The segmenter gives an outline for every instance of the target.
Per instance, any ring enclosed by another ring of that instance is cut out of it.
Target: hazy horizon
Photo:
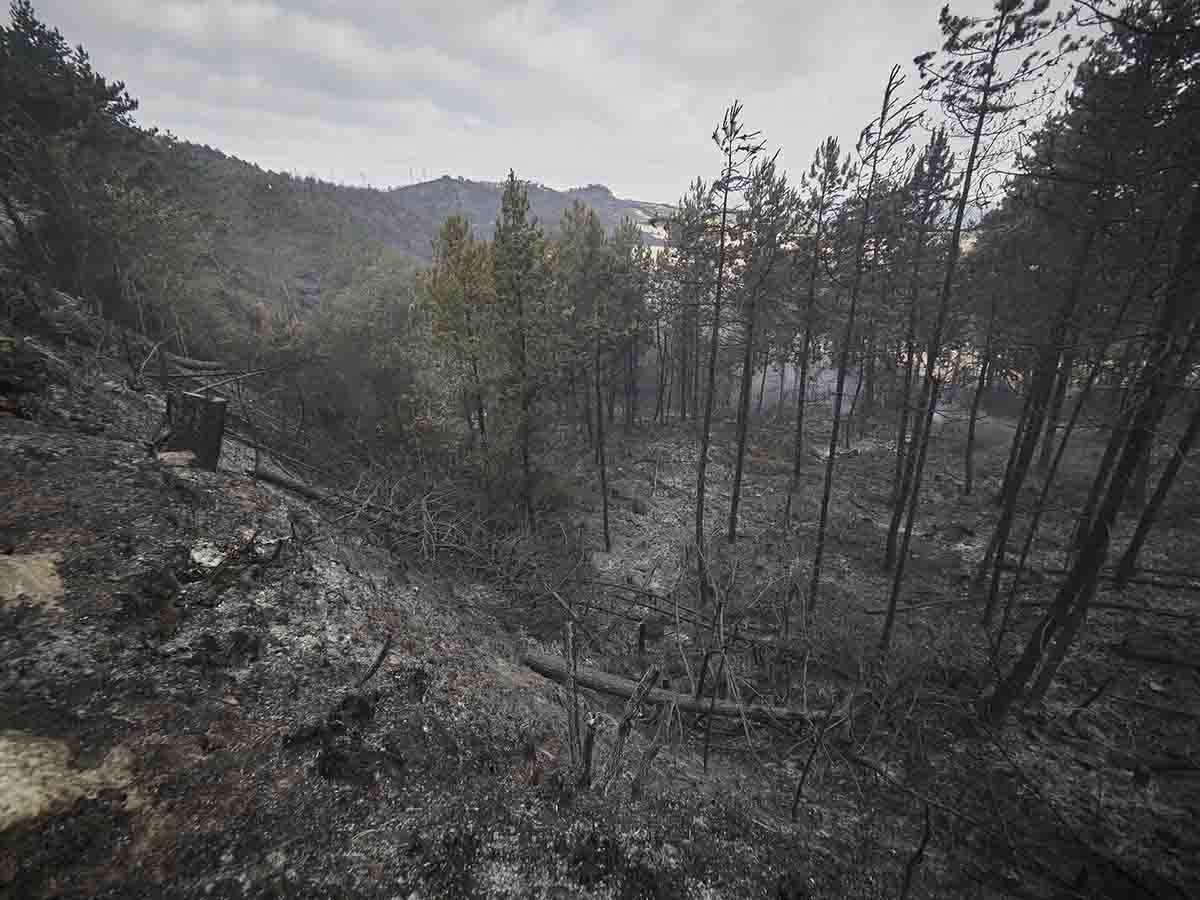
[[[796,175],[806,168],[819,141],[834,133],[849,147],[873,115],[888,68],[899,62],[910,74],[912,57],[939,44],[937,0],[866,3],[840,9],[821,4],[666,3],[652,8],[621,2],[593,12],[573,3],[473,4],[420,3],[400,11],[372,0],[332,4],[314,0],[268,2],[112,0],[43,0],[34,7],[69,40],[88,48],[98,72],[123,81],[140,103],[138,121],[268,168],[352,185],[390,188],[450,175],[497,182],[513,167],[520,177],[560,190],[602,182],[619,197],[673,204],[697,175],[710,176],[718,164],[708,137],[726,105],[736,97],[745,104],[745,117]],[[977,0],[954,8],[974,14],[991,4]]]

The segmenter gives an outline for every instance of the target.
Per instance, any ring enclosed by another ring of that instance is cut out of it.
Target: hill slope
[[[344,186],[268,171],[205,146],[180,142],[170,145],[162,157],[165,178],[172,187],[175,201],[198,211],[211,237],[212,253],[202,262],[231,311],[243,310],[262,300],[274,306],[285,304],[301,313],[314,309],[323,290],[347,285],[355,261],[387,249],[419,265],[430,261],[437,232],[450,215],[464,215],[483,237],[490,237],[499,214],[502,185],[445,176],[434,181],[388,190]],[[533,213],[553,234],[563,213],[576,198],[594,208],[606,228],[613,229],[626,217],[641,225],[648,243],[660,246],[662,234],[650,221],[670,214],[670,206],[618,198],[599,184],[562,192],[531,183],[529,193]]]

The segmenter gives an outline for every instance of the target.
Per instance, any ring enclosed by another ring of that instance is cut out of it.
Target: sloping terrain
[[[726,695],[747,703],[769,702],[782,677],[800,686],[784,701],[812,718],[790,726],[688,717],[669,725],[638,800],[630,792],[662,712],[639,717],[607,791],[574,783],[561,689],[519,663],[524,650],[557,653],[562,611],[547,593],[519,594],[452,563],[420,558],[348,513],[249,476],[254,452],[230,438],[217,473],[173,467],[145,450],[164,406],[154,389],[132,389],[114,353],[36,336],[20,345],[45,367],[43,384],[0,415],[0,897],[895,897],[911,875],[911,897],[1185,897],[1197,887],[1196,672],[1185,665],[1198,627],[1181,595],[1137,587],[1123,602],[1146,605],[1146,615],[1102,606],[1049,705],[996,732],[981,730],[972,707],[985,685],[986,660],[962,586],[989,514],[986,494],[962,501],[953,474],[957,444],[940,443],[895,651],[886,666],[871,658],[887,577],[876,565],[892,457],[885,440],[862,434],[841,459],[823,599],[812,622],[781,645],[778,614],[815,518],[818,458],[806,463],[794,530],[782,531],[777,512],[788,475],[788,428],[764,426],[750,456],[743,539],[720,555],[732,640]],[[710,626],[690,613],[680,549],[689,528],[695,439],[674,425],[613,441],[613,552],[595,550],[563,589],[578,618],[582,662],[635,680],[645,665],[657,664],[676,690],[689,692]],[[588,456],[562,447],[543,462],[562,474],[573,499],[565,513],[594,542],[599,504]],[[581,691],[598,727],[595,772],[610,766],[623,700]],[[727,493],[729,423],[718,423],[710,507],[717,522]],[[1191,551],[1188,518],[1167,522],[1159,566]],[[1002,427],[982,451],[981,470],[995,472],[1005,453]],[[638,652],[638,622],[661,625]]]
[[[827,863],[810,876],[789,848],[792,837],[755,821],[724,792],[700,791],[685,759],[674,764],[680,787],[652,784],[643,801],[629,801],[627,769],[607,794],[576,791],[562,756],[562,712],[553,685],[516,664],[522,640],[498,615],[506,607],[486,585],[413,570],[326,511],[243,474],[254,457],[229,441],[218,473],[174,468],[147,454],[142,441],[161,417],[161,397],[130,389],[114,366],[89,367],[80,349],[33,344],[49,361],[48,385],[22,407],[29,418],[0,415],[0,531],[5,537],[0,615],[0,897],[756,896],[773,892],[780,879],[813,885],[852,876]],[[605,725],[596,751],[603,764],[613,730]]]

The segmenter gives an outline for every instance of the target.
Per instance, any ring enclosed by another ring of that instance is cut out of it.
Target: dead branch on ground
[[[650,689],[645,699],[649,704],[660,705],[674,703],[680,712],[697,714],[706,713],[717,717],[736,718],[742,714],[738,702],[718,701],[710,706],[708,699],[698,700],[692,696],[660,689]],[[638,687],[630,679],[580,666],[575,675],[577,684],[581,687],[618,697],[632,698]],[[752,720],[770,724],[789,726],[808,724],[811,718],[798,710],[760,705],[745,706],[745,715]],[[521,662],[534,671],[559,683],[565,683],[568,677],[566,661],[561,658],[533,651],[522,654]]]

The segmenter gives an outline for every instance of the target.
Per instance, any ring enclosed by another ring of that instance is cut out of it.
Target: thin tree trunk
[[[935,373],[937,362],[941,354],[943,335],[949,311],[955,273],[961,253],[960,239],[985,122],[1003,30],[1003,18],[997,25],[984,85],[980,93],[978,111],[970,150],[955,208],[954,222],[948,242],[948,251],[940,290],[937,315],[926,352],[925,372],[920,409],[926,411],[926,420],[931,424],[938,384]],[[905,484],[914,486],[910,503],[910,524],[915,514],[918,492],[915,488],[920,485],[930,430],[927,426],[920,437],[921,449],[914,460],[911,447],[907,455]],[[893,595],[898,593],[906,562],[906,549],[896,561]]]
[[[849,449],[852,441],[852,426],[856,420],[855,418],[863,388],[865,380],[863,376],[863,363],[860,358],[860,362],[856,384],[856,388],[848,415],[843,437],[844,449]],[[860,423],[859,428],[859,433],[862,434],[862,427]]]
[[[801,347],[799,372],[796,384],[797,398],[797,415],[793,454],[793,468],[785,504],[785,528],[790,528],[792,503],[802,469],[804,427],[809,365],[811,350],[816,302],[816,281],[821,249],[825,215],[828,198],[824,187],[817,203],[812,260],[809,273],[804,330]]]
[[[593,397],[594,391],[589,388],[587,384],[587,374],[585,370],[581,385],[583,396],[583,402],[581,407],[586,429],[589,446],[593,449],[593,455],[594,457],[596,445],[595,432],[593,425],[593,417],[592,413]]]
[[[765,387],[769,366],[769,355],[764,354],[763,369],[760,381],[756,413],[759,418],[762,418],[765,392]]]
[[[709,593],[708,574],[704,536],[704,513],[707,467],[716,383],[716,372],[719,348],[722,297],[726,258],[726,234],[729,206],[730,183],[733,167],[732,159],[734,147],[732,141],[727,144],[725,172],[723,179],[719,250],[714,297],[709,357],[707,367],[707,392],[705,397],[700,450],[698,462],[695,520],[695,544],[697,552],[701,607],[706,605]]]
[[[786,380],[787,358],[786,354],[781,352],[781,357],[779,361],[779,376],[780,380],[778,401],[775,417],[777,421],[782,421],[784,413],[784,407]]]
[[[1116,569],[1116,583],[1123,587],[1135,573],[1138,556],[1182,465],[1195,443],[1200,427],[1200,405],[1197,405],[1183,434],[1180,438],[1148,504],[1144,508],[1133,536]]]
[[[1015,518],[1020,491],[1030,467],[1042,428],[1053,385],[1058,359],[1081,293],[1095,238],[1099,230],[1104,202],[1101,197],[1093,211],[1093,217],[1076,258],[1069,288],[1038,362],[1032,384],[1028,416],[1020,445],[1002,491],[1002,506],[993,541],[992,578],[982,620],[985,626],[991,626],[998,596],[1007,544]]]
[[[1162,421],[1178,367],[1188,358],[1197,310],[1196,294],[1200,279],[1196,264],[1200,242],[1200,187],[1193,187],[1190,215],[1180,231],[1173,273],[1167,288],[1152,347],[1138,379],[1137,396],[1142,397],[1127,438],[1114,431],[1109,444],[1123,444],[1103,501],[1052,607],[1039,623],[1017,663],[984,704],[985,715],[992,723],[999,723],[1022,693],[1045,655],[1045,670],[1038,679],[1037,690],[1039,697],[1045,691],[1083,623],[1109,549],[1112,528],[1125,501],[1133,473],[1151,446],[1155,431]],[[1056,642],[1047,656],[1044,652],[1052,640]]]
[[[1044,477],[1049,469],[1053,454],[1055,435],[1069,386],[1075,361],[1074,351],[1068,348],[1063,351],[1059,374],[1047,416],[1038,467],[1039,474]]]
[[[917,452],[917,460],[913,474],[910,495],[907,499],[907,516],[898,560],[894,572],[888,607],[880,643],[881,650],[885,651],[889,648],[896,610],[903,581],[905,566],[909,551],[919,497],[924,466],[929,445],[928,436],[937,404],[940,383],[935,379],[929,394],[928,404],[924,416],[924,424],[921,430],[922,437]]]
[[[997,295],[993,292],[983,355],[980,366],[976,388],[971,405],[968,424],[968,431],[964,462],[964,495],[969,495],[973,492],[974,472],[974,449],[976,434],[976,427],[982,398],[986,390],[991,362],[995,320],[997,307]]]
[[[860,426],[859,432],[861,436],[874,413],[877,387],[876,334],[877,327],[873,319],[868,334],[864,364],[860,366],[860,378],[865,379],[860,415],[864,424]],[[888,298],[890,294],[890,277],[886,277],[881,298],[881,307],[886,309]]]
[[[599,470],[602,501],[602,517],[605,552],[611,552],[611,542],[609,522],[609,496],[606,464],[604,418],[602,413],[597,418],[597,452],[596,456]],[[601,409],[601,350],[599,337],[597,338],[594,352],[595,392],[597,409]]]
[[[664,377],[665,363],[663,354],[660,322],[656,319],[655,326],[656,375],[655,408],[651,421],[657,423],[661,421],[664,403]]]
[[[687,328],[686,318],[682,324],[684,329],[678,338],[679,350],[679,369],[677,374],[678,382],[679,416],[681,422],[686,422],[688,414],[687,392],[690,381],[690,375],[688,363],[688,352],[690,344]]]
[[[1050,468],[1044,479],[1038,501],[1023,544],[1021,554],[1012,576],[1012,580],[1000,627],[993,643],[992,662],[999,658],[1012,610],[1020,587],[1022,575],[1030,552],[1039,530],[1041,519],[1047,507],[1047,501],[1070,439],[1104,360],[1107,347],[1122,322],[1128,304],[1126,300],[1109,331],[1109,338],[1100,349],[1082,389],[1063,433]]]
[[[735,543],[742,480],[744,468],[744,457],[748,435],[750,396],[753,368],[754,344],[756,331],[757,301],[755,297],[747,303],[745,330],[745,345],[743,359],[735,467],[732,489],[727,539],[729,543]],[[762,390],[760,386],[759,399],[759,409],[761,414]],[[766,367],[761,384],[765,384]]]
[[[826,463],[818,528],[806,608],[809,614],[815,609],[818,595],[822,561],[827,532],[830,500],[835,469],[846,372],[848,366],[860,288],[864,271],[868,228],[872,210],[873,193],[876,182],[880,151],[879,141],[885,129],[899,67],[894,67],[884,90],[876,145],[873,149],[871,169],[863,204],[855,254],[855,266],[849,294],[849,305],[839,361],[828,457]]]
[[[629,339],[628,360],[626,379],[625,430],[627,434],[632,432],[636,413],[636,394],[637,390],[636,373],[637,366],[636,353],[636,345],[637,339],[632,335]]]
[[[898,425],[896,444],[897,458],[892,490],[892,513],[885,547],[884,568],[890,571],[894,563],[897,550],[897,542],[908,488],[907,479],[912,469],[907,463],[911,445],[907,434],[915,368],[917,312],[920,289],[921,266],[923,259],[932,210],[932,191],[927,191],[916,241],[910,278],[908,313],[905,338],[905,369],[902,400]]]
[[[468,446],[474,446],[475,424],[469,395],[464,389],[461,394],[462,408],[467,432]]]
[[[531,395],[527,367],[527,339],[523,308],[523,298],[518,294],[517,312],[520,332],[518,370],[521,386],[521,407],[520,446],[522,470],[522,499],[526,522],[531,533],[535,528],[535,519],[533,507],[531,463],[530,458],[531,424]]]

